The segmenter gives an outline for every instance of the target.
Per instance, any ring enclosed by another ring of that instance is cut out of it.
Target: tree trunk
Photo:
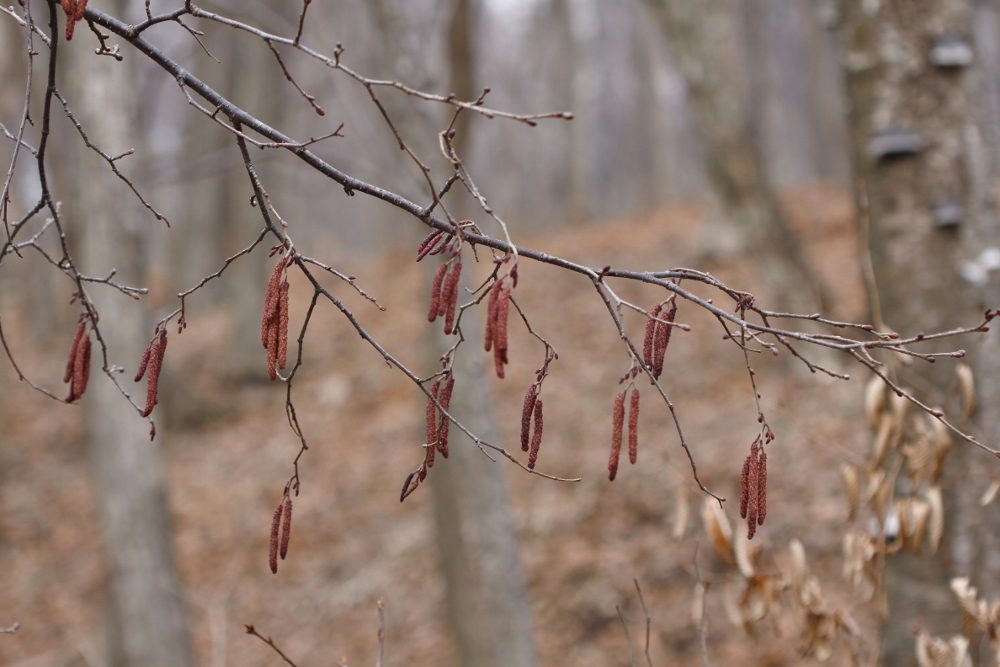
[[[997,84],[985,85],[984,73],[997,71],[995,44],[980,38],[996,35],[996,9],[984,2],[975,9],[971,0],[925,0],[901,5],[897,3],[847,2],[843,19],[843,56],[850,106],[849,120],[856,177],[865,182],[870,210],[871,257],[886,328],[908,335],[972,323],[987,308],[996,308],[996,284],[981,252],[998,247],[997,194]],[[914,655],[913,626],[917,622],[933,634],[945,635],[961,631],[961,615],[947,585],[951,576],[967,576],[992,603],[1000,593],[1000,541],[994,531],[981,529],[1000,520],[998,505],[980,508],[976,500],[988,483],[992,460],[967,443],[959,443],[952,453],[944,482],[946,514],[945,549],[936,556],[894,555],[887,562],[888,619],[883,632],[882,665],[910,665]],[[980,342],[961,342],[962,347],[981,347],[975,357],[980,409],[976,426],[993,447],[1000,422],[1000,366],[997,334],[991,333]],[[914,369],[930,404],[943,404],[953,384],[953,365],[940,363],[930,366],[915,360]],[[944,66],[935,63],[935,58],[964,53],[976,57]],[[935,50],[951,39],[951,52]]]
[[[127,407],[117,388],[99,370],[102,361],[99,346],[95,345],[93,376],[81,404],[98,493],[109,580],[109,664],[150,667],[181,667],[194,664],[186,617],[173,555],[172,531],[161,450],[162,434],[155,444],[149,441],[149,425]],[[75,236],[79,266],[88,275],[105,276],[117,268],[116,280],[135,286],[144,282],[141,236],[143,227],[156,222],[135,204],[132,194],[81,141],[75,141],[71,162],[64,163],[64,181],[76,172],[101,175],[83,182],[69,182],[74,195],[63,209],[69,234]],[[93,44],[78,30],[78,40],[59,44],[64,83],[73,109],[94,143],[110,154],[118,154],[136,145],[133,93],[130,89],[129,62],[93,56]],[[93,284],[88,291],[99,309],[101,330],[115,356],[107,362],[133,371],[152,332],[141,305],[114,290]],[[121,15],[125,1],[109,9]]]
[[[530,605],[519,558],[517,531],[507,497],[504,463],[491,461],[454,428],[450,459],[437,463],[431,477],[438,547],[446,579],[448,614],[460,653],[459,661],[461,665],[492,667],[531,667],[536,663]],[[483,352],[483,323],[476,308],[461,316],[465,342],[453,366],[456,389],[449,410],[471,430],[492,443],[497,441],[491,396]],[[476,97],[473,36],[476,9],[474,0],[456,0],[448,35],[448,54],[451,67],[451,90],[462,100]],[[468,114],[462,114],[455,138],[455,150],[461,158],[467,157],[470,142]],[[459,293],[473,286],[471,271],[464,271]],[[467,200],[452,201],[454,215],[468,209]]]
[[[744,4],[731,0],[706,0],[702,2],[678,2],[670,0],[649,0],[665,31],[686,84],[705,144],[708,177],[728,225],[733,225],[747,240],[750,250],[763,256],[759,265],[772,297],[785,307],[808,311],[827,302],[823,286],[808,266],[793,233],[788,227],[771,186],[766,181],[763,151],[755,136],[751,104],[757,93],[749,79],[747,37],[744,33]],[[717,243],[720,235],[713,232],[711,244]]]

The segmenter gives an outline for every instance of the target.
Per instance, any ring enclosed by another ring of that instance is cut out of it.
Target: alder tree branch
[[[650,364],[627,331],[623,308],[634,312],[653,329],[691,331],[694,325],[672,321],[618,297],[613,286],[620,282],[643,283],[663,289],[659,302],[707,313],[723,328],[725,338],[737,346],[750,377],[762,429],[767,429],[749,356],[766,349],[777,355],[782,347],[812,371],[847,381],[850,376],[817,365],[798,348],[814,347],[835,350],[882,379],[891,389],[971,443],[995,455],[1000,453],[964,431],[890,378],[873,353],[905,355],[933,364],[939,357],[962,358],[965,350],[915,351],[913,345],[940,342],[985,331],[1000,311],[987,311],[977,325],[907,337],[871,324],[835,321],[820,315],[770,311],[758,305],[752,293],[730,286],[706,272],[681,267],[657,271],[639,271],[609,266],[594,268],[542,250],[516,245],[506,222],[493,209],[453,146],[457,116],[465,112],[536,126],[542,119],[572,119],[569,112],[522,114],[486,107],[487,88],[473,101],[417,90],[399,82],[366,77],[344,64],[345,49],[339,43],[329,56],[303,44],[303,26],[310,0],[304,0],[294,37],[282,36],[201,8],[188,0],[180,7],[154,17],[147,6],[146,20],[133,26],[90,5],[83,16],[98,41],[97,55],[124,56],[108,39],[120,38],[176,82],[188,103],[233,135],[265,227],[252,244],[223,261],[221,267],[178,295],[179,306],[158,323],[151,343],[174,319],[183,331],[187,300],[271,236],[282,276],[294,266],[313,289],[297,339],[298,349],[288,374],[273,374],[286,383],[285,407],[290,428],[301,441],[284,494],[299,490],[299,459],[309,448],[293,400],[294,379],[303,362],[303,351],[312,316],[321,302],[334,308],[388,365],[397,369],[427,397],[429,415],[456,427],[493,461],[502,456],[529,473],[560,481],[579,481],[534,470],[534,453],[527,464],[503,447],[480,438],[450,413],[446,400],[431,387],[450,378],[455,355],[478,352],[464,350],[463,315],[468,308],[486,307],[490,323],[499,326],[496,302],[514,305],[527,331],[544,345],[544,361],[531,388],[538,392],[556,353],[512,295],[522,258],[579,275],[594,287],[620,337],[630,367],[624,379],[647,376],[667,409],[699,489],[722,503],[725,499],[709,490],[699,477],[694,449],[682,429],[679,412]],[[318,276],[328,274],[344,282],[380,311],[386,310],[375,297],[329,263],[304,255],[288,233],[296,224],[280,216],[251,160],[250,144],[261,150],[286,150],[316,172],[341,186],[348,197],[360,192],[397,208],[431,231],[417,258],[441,253],[456,282],[462,251],[486,249],[496,266],[489,277],[460,305],[455,287],[445,331],[457,337],[442,359],[442,370],[424,378],[370,334],[357,315],[323,285]],[[272,53],[291,87],[321,116],[326,113],[295,79],[278,48],[296,50],[363,87],[399,146],[420,170],[427,187],[426,206],[336,168],[310,149],[319,141],[342,136],[343,123],[324,135],[301,140],[271,127],[210,87],[148,38],[160,24],[178,23],[201,43],[201,32],[181,19],[215,23],[253,35]],[[100,347],[103,370],[139,414],[145,414],[120,384],[99,325],[99,315],[87,290],[103,286],[137,299],[147,290],[116,283],[113,272],[106,277],[88,276],[79,269],[71,253],[57,201],[49,186],[46,165],[54,100],[58,101],[85,144],[99,155],[156,219],[167,221],[115,164],[132,150],[116,156],[93,144],[64,96],[56,89],[60,6],[53,0],[46,0],[49,16],[47,34],[37,27],[30,11],[39,1],[26,1],[22,12],[0,8],[24,29],[28,54],[24,108],[15,132],[0,124],[0,133],[14,145],[0,203],[6,238],[0,248],[0,269],[9,256],[31,248],[69,279]],[[379,96],[384,89],[398,90],[422,102],[448,105],[454,109],[450,122],[438,135],[441,155],[451,166],[444,183],[436,182],[427,163],[409,146]],[[16,163],[29,155],[36,165],[40,195],[17,220],[9,217],[10,194]],[[36,37],[48,47],[46,80],[37,138],[33,145],[31,89]],[[455,220],[442,200],[458,181],[483,212],[486,221]],[[407,478],[402,497],[415,489],[433,462],[429,452],[443,445],[440,425],[436,441],[421,444],[422,463]],[[19,366],[0,326],[0,343],[19,376],[35,389],[55,398],[55,394],[28,379]],[[495,349],[497,372],[502,377],[507,354],[505,318],[501,355],[499,337]],[[46,233],[58,235],[59,255],[40,245]],[[525,424],[534,414],[540,429],[541,402],[535,414],[526,401]],[[806,321],[822,328],[822,332],[803,331],[793,327]]]

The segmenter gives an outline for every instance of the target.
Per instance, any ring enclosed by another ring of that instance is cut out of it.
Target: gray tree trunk
[[[530,603],[520,563],[517,532],[508,501],[504,462],[490,462],[466,437],[453,428],[449,460],[439,460],[428,480],[432,486],[437,542],[446,581],[448,614],[456,639],[461,665],[492,667],[530,667],[536,664]],[[456,389],[451,405],[452,414],[487,441],[498,442],[483,350],[484,325],[477,309],[463,314],[463,333],[466,339],[453,367]],[[474,0],[456,0],[448,35],[448,58],[451,65],[451,88],[461,100],[476,97],[474,78],[475,51],[473,39],[476,9]],[[470,144],[468,115],[458,125],[454,144],[460,157],[466,157]],[[472,287],[471,271],[465,270],[460,290]],[[463,202],[452,202],[456,216],[469,207]]]
[[[907,335],[972,323],[988,308],[996,308],[997,279],[984,267],[982,251],[1000,246],[996,205],[998,174],[997,97],[996,72],[997,8],[991,3],[974,3],[969,0],[925,0],[905,5],[853,1],[844,4],[842,53],[850,103],[849,121],[856,177],[866,182],[870,207],[872,260],[886,326]],[[882,665],[910,665],[914,655],[913,626],[917,622],[933,634],[959,633],[962,617],[947,585],[951,576],[970,576],[974,585],[993,602],[1000,593],[1000,541],[995,532],[981,527],[998,525],[1000,509],[996,504],[981,509],[976,501],[994,470],[994,461],[966,443],[956,444],[943,485],[946,497],[946,548],[935,557],[898,554],[887,561],[888,618],[883,632]],[[995,447],[1000,418],[1000,339],[992,332],[982,342],[963,341],[960,346],[974,348],[980,410],[974,426]],[[929,403],[942,403],[951,387],[953,368],[950,364],[922,365],[913,368],[926,382]],[[976,55],[967,66],[943,67],[933,65],[933,46],[955,37]],[[946,205],[962,214],[952,225],[942,225]],[[896,154],[885,154],[896,141]]]
[[[749,77],[745,5],[733,0],[706,0],[702,2],[677,2],[670,0],[650,0],[650,4],[664,29],[690,94],[690,98],[705,144],[708,177],[727,223],[734,226],[744,236],[751,251],[767,257],[759,266],[772,296],[786,307],[807,311],[826,301],[825,290],[806,262],[792,231],[788,228],[773,189],[767,181],[762,146],[755,136],[753,102],[759,94]],[[712,243],[718,243],[719,234],[712,233]]]
[[[95,340],[94,367],[88,390],[81,402],[98,494],[109,582],[109,664],[148,667],[181,667],[194,664],[187,620],[174,561],[171,525],[162,457],[162,431],[156,443],[150,443],[149,425],[128,407],[116,387],[100,372],[101,354]],[[86,274],[104,276],[117,269],[116,279],[135,286],[144,283],[141,236],[144,226],[157,223],[136,206],[132,195],[80,141],[70,141],[74,147],[62,175],[66,181],[77,172],[100,176],[69,184],[74,194],[63,210],[69,234],[74,236],[79,265]],[[78,40],[60,45],[64,85],[74,110],[93,142],[112,155],[137,145],[129,58],[120,64],[110,58],[96,58],[84,31],[78,30]],[[113,356],[107,362],[133,371],[152,332],[141,304],[111,289],[92,285],[89,291],[100,312],[100,326]],[[127,3],[121,0],[108,9],[120,16]],[[143,390],[135,390],[141,404]]]

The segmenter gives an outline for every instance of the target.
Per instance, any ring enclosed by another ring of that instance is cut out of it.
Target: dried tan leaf
[[[873,375],[865,387],[864,401],[865,413],[868,417],[871,429],[875,431],[886,408],[886,386],[882,380],[877,376]]]
[[[947,641],[941,638],[928,635],[923,629],[918,627],[916,631],[916,659],[919,667],[973,667],[968,651],[968,641],[965,637],[953,636]]]
[[[930,478],[932,482],[937,482],[943,471],[945,459],[953,446],[952,434],[948,428],[941,420],[928,416],[925,417],[930,423],[932,435],[932,441],[934,449],[934,463]]]
[[[732,542],[733,535],[732,528],[726,516],[715,500],[710,497],[706,497],[703,503],[701,515],[705,528],[712,540],[713,544],[719,553],[731,564],[735,564]]]
[[[751,542],[741,530],[733,539],[734,553],[737,566],[740,572],[744,577],[749,578],[753,577],[756,573],[756,565],[759,561],[760,555],[762,553],[763,547],[759,540],[755,543]]]
[[[1000,480],[993,479],[989,486],[980,499],[979,503],[982,508],[990,504],[995,498],[1000,490]]]
[[[907,498],[897,498],[894,502],[893,508],[890,512],[890,516],[887,516],[886,527],[887,537],[888,535],[891,515],[895,515],[898,521],[898,543],[901,548],[905,548],[909,543],[912,532],[912,516]]]
[[[877,429],[873,443],[872,461],[872,465],[877,466],[881,465],[892,441],[896,422],[892,414],[888,413],[883,413]]]
[[[944,523],[943,502],[941,489],[937,486],[932,486],[924,493],[930,509],[929,526],[929,533],[928,533],[930,549],[932,554],[936,552],[940,545],[943,535]]]
[[[921,554],[924,535],[926,531],[928,520],[932,512],[931,505],[927,502],[918,498],[910,498],[908,502],[908,506],[911,522],[910,528],[911,532],[907,537],[908,546],[916,553]]]
[[[977,405],[976,391],[974,377],[971,367],[963,362],[956,367],[956,372],[962,403],[962,423],[967,422],[976,411]]]
[[[797,538],[793,538],[789,544],[789,550],[791,554],[793,563],[792,584],[793,589],[798,595],[804,584],[809,571],[803,544]]]
[[[690,504],[687,491],[681,484],[677,487],[672,529],[672,538],[679,542],[683,537],[686,532],[688,524],[690,520]]]
[[[971,586],[967,577],[958,577],[951,580],[950,587],[958,600],[963,613],[963,617],[967,621],[966,625],[974,625],[985,631],[989,626],[989,610],[985,601],[979,599],[977,589]]]
[[[856,518],[859,507],[860,497],[860,485],[858,472],[856,467],[850,464],[844,464],[841,469],[841,479],[844,485],[848,501],[848,522],[852,521]]]

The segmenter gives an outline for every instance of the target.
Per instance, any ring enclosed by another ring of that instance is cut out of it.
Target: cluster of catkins
[[[536,382],[530,386],[525,396],[523,406],[520,438],[522,451],[529,452],[528,469],[534,469],[538,457],[543,431],[543,404],[541,399],[537,397],[540,384]]]
[[[139,368],[133,381],[138,382],[146,375],[147,379],[147,400],[142,416],[147,418],[158,402],[158,385],[164,356],[167,345],[167,332],[165,327],[158,327],[159,333],[154,332],[153,342],[147,347],[142,356]]]
[[[434,322],[437,317],[445,316],[445,324],[444,331],[445,335],[451,335],[454,330],[455,317],[459,292],[458,286],[462,268],[462,263],[458,257],[451,261],[443,263],[437,270],[433,279],[431,302],[428,317],[428,322]]]
[[[654,378],[658,379],[662,375],[665,352],[668,345],[677,311],[676,300],[673,300],[664,313],[662,304],[657,304],[651,311],[646,327],[643,349],[643,359],[644,363]]]
[[[487,317],[485,335],[484,348],[488,353],[492,349],[494,353],[495,370],[498,377],[502,379],[506,376],[504,366],[508,364],[508,318],[511,293],[517,282],[516,265],[507,277],[496,279],[489,293],[487,303]]]
[[[63,383],[70,383],[70,392],[65,401],[70,404],[81,398],[88,384],[90,369],[92,345],[91,339],[85,332],[87,321],[87,313],[83,313],[80,317],[70,349],[64,374]]]
[[[613,412],[613,422],[612,447],[608,465],[609,475],[609,480],[612,481],[616,478],[624,430],[626,389],[616,396]],[[629,462],[634,465],[637,460],[639,404],[639,390],[633,385],[631,389],[631,393],[628,420],[629,434]]]
[[[763,524],[766,516],[767,508],[766,486],[767,482],[767,456],[760,443],[759,435],[751,445],[750,453],[745,460],[741,475],[740,517],[747,520],[748,528],[748,539],[752,539],[756,531],[756,527]],[[768,432],[768,442],[773,437]]]
[[[448,442],[450,421],[444,414],[440,412],[432,399],[428,398],[426,409],[426,442],[425,465],[420,471],[420,481],[426,478],[426,469],[434,467],[435,453],[438,452],[446,459],[449,454]],[[449,409],[454,386],[454,378],[450,370],[445,372],[444,378],[435,379],[431,386],[430,393],[440,404],[444,412]]]
[[[274,511],[271,528],[269,550],[269,565],[273,574],[277,574],[279,554],[283,561],[286,557],[290,536],[290,530],[292,515],[292,498],[287,498],[278,505]],[[279,531],[280,533],[280,547],[279,544]]]
[[[265,294],[261,328],[262,345],[267,351],[268,375],[271,380],[276,380],[278,368],[284,370],[286,366],[289,314],[288,306],[289,284],[286,277],[282,280],[288,260],[281,256],[271,275]]]
[[[66,16],[65,37],[67,41],[71,40],[73,36],[75,27],[75,23],[83,19],[84,14],[88,0],[62,0],[61,5]]]

